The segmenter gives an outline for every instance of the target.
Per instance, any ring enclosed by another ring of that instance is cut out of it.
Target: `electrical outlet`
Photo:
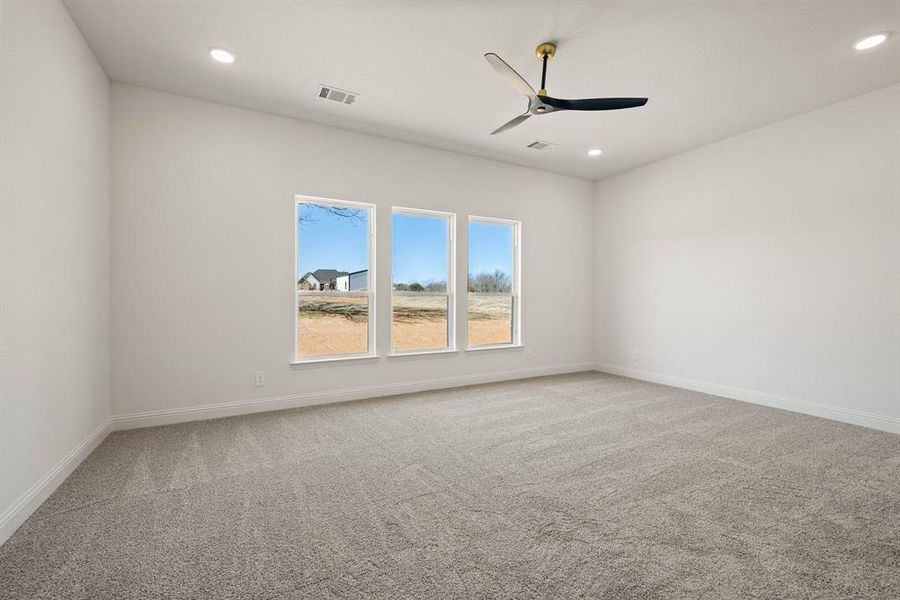
[[[265,371],[256,371],[254,375],[254,380],[255,386],[260,387],[265,385]]]
[[[632,360],[634,361],[638,361],[639,359],[639,352],[637,349],[633,349],[632,352]]]

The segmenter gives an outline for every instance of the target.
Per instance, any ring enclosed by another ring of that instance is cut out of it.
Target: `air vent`
[[[318,97],[348,105],[352,104],[357,98],[359,94],[330,86],[320,84],[318,92]]]
[[[527,145],[527,148],[535,150],[543,150],[551,146],[555,146],[556,144],[546,141],[537,140]]]

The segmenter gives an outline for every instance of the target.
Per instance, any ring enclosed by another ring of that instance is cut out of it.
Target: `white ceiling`
[[[597,179],[900,81],[900,0],[728,2],[549,2],[424,1],[418,2],[242,2],[66,0],[67,7],[110,77],[114,80],[583,177]],[[557,97],[648,96],[647,107],[614,112],[560,113],[537,117],[506,133],[491,137],[488,133],[523,110],[526,102],[489,67],[482,54],[494,50],[538,88],[541,66],[532,53],[536,44],[555,39],[560,49],[549,65],[548,90]],[[316,98],[317,86],[323,83],[360,93],[359,101],[350,107]],[[866,34],[886,30],[896,32],[883,46],[864,52],[852,50],[851,43]],[[206,51],[216,45],[236,52],[239,61],[228,67],[212,63]],[[537,138],[560,144],[544,152],[524,148]],[[594,145],[605,150],[601,158],[588,158],[584,152]]]

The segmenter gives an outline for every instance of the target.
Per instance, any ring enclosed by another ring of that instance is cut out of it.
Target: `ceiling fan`
[[[547,61],[554,57],[557,48],[555,43],[546,42],[537,46],[535,53],[538,59],[542,61],[541,87],[537,92],[508,64],[495,53],[485,53],[485,57],[492,67],[518,91],[528,98],[528,106],[526,112],[514,118],[492,132],[491,135],[500,133],[518,125],[532,116],[567,110],[589,111],[614,110],[644,106],[649,99],[628,97],[616,98],[560,99],[547,96],[546,82]]]

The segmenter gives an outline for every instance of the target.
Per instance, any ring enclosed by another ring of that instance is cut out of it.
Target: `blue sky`
[[[446,219],[418,215],[392,214],[392,275],[393,283],[425,283],[429,281],[446,281],[448,273],[448,228]]]
[[[469,248],[469,258],[468,273],[477,274],[483,272],[493,272],[498,269],[508,274],[512,275],[513,253],[513,225],[478,222],[470,222],[468,240]]]
[[[368,245],[368,214],[362,210],[360,219],[349,219],[333,215],[308,204],[298,204],[298,279],[307,272],[322,268],[350,272],[366,269]],[[392,262],[394,283],[408,283],[447,280],[447,228],[445,219],[416,215],[392,214]],[[512,274],[512,257],[513,226],[499,224],[475,222],[469,224],[469,260],[468,271],[472,273],[491,272],[498,269]]]

